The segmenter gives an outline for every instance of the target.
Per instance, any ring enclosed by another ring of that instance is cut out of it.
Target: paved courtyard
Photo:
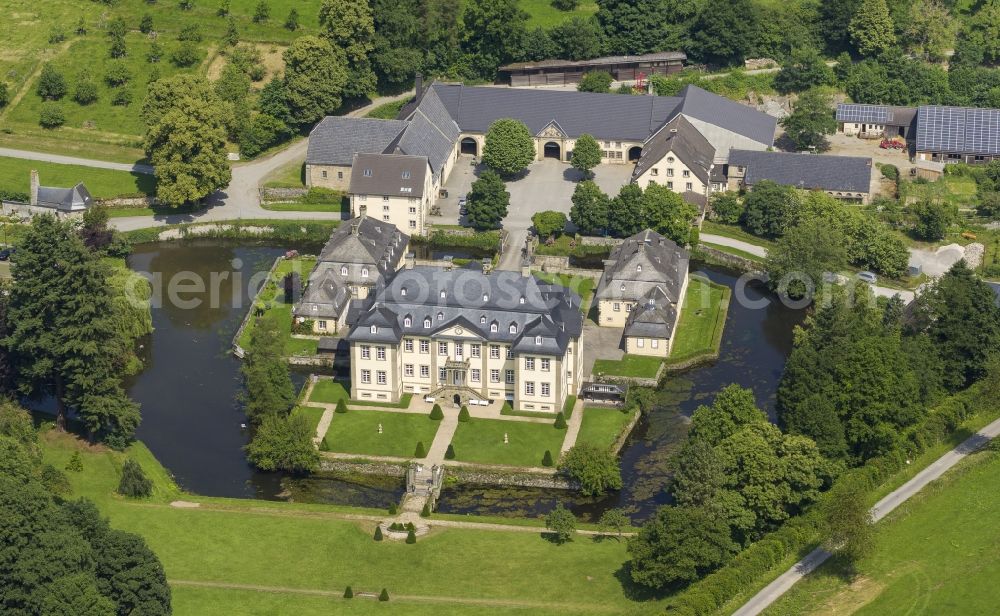
[[[587,319],[584,324],[583,338],[582,342],[583,348],[583,378],[588,379],[592,376],[594,364],[596,359],[621,360],[625,353],[621,347],[622,341],[623,329],[619,327],[602,327]]]

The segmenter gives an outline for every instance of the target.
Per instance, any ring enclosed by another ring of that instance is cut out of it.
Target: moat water
[[[281,246],[205,240],[139,245],[128,261],[133,270],[153,274],[155,287],[162,280],[163,301],[153,308],[154,333],[143,342],[144,371],[128,380],[128,393],[141,404],[143,420],[137,435],[172,473],[180,487],[204,495],[322,502],[384,508],[401,497],[402,481],[373,481],[326,477],[296,478],[277,473],[259,473],[247,464],[243,450],[248,440],[241,400],[240,362],[231,354],[231,341],[249,305],[250,297],[275,258],[289,248],[315,252],[317,246]],[[660,392],[656,410],[639,423],[621,453],[624,490],[604,499],[587,499],[566,493],[541,490],[481,488],[470,486],[445,488],[438,509],[444,512],[541,517],[560,500],[585,519],[593,519],[609,507],[624,507],[637,521],[649,517],[657,506],[669,501],[664,489],[670,473],[669,460],[685,437],[689,416],[699,404],[709,403],[717,391],[733,382],[754,390],[759,406],[772,413],[777,384],[791,348],[793,327],[802,321],[803,313],[785,308],[773,300],[765,307],[752,308],[734,298],[729,311],[719,360],[669,377]],[[738,275],[720,268],[700,267],[701,271],[713,280],[733,287]],[[745,297],[755,302],[772,298],[763,287],[752,285],[745,288]],[[185,278],[193,275],[207,282],[204,291],[184,291]],[[170,279],[181,285],[180,299],[201,302],[168,302]],[[306,373],[293,371],[296,387],[303,382]]]

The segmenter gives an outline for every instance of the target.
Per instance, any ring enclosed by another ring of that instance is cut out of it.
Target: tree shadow
[[[637,584],[632,580],[628,563],[626,562],[614,573],[614,577],[618,580],[621,585],[624,594],[627,599],[638,602],[646,602],[660,599],[672,593],[674,589],[653,589]]]
[[[567,181],[576,183],[588,180],[592,180],[594,177],[592,172],[581,171],[571,166],[567,166],[567,168],[563,170],[563,179]]]

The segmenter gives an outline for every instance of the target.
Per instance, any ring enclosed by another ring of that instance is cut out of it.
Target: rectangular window
[[[448,343],[444,342],[439,342],[439,355],[444,356],[448,355]]]
[[[506,383],[509,384],[513,384],[514,382],[514,371],[512,370],[506,370],[505,373]]]
[[[667,188],[672,190],[673,188],[673,182],[669,181],[665,184]]]
[[[480,369],[472,369],[471,372],[471,381],[474,382],[480,382],[481,378],[481,373]]]
[[[490,359],[500,359],[500,347],[495,345],[490,345]]]
[[[471,344],[471,358],[481,358],[481,345],[477,343],[473,343],[475,344]]]
[[[548,358],[542,358],[541,361],[541,370],[546,372],[550,370],[550,366],[551,360]]]
[[[490,382],[495,383],[500,383],[500,371],[497,369],[490,369]]]
[[[570,381],[574,380],[573,379],[573,374],[571,370],[568,370],[567,373],[567,379]]]
[[[620,303],[615,302],[617,303],[613,303],[613,311],[620,312],[621,309],[620,304]]]
[[[412,364],[404,364],[404,376],[409,377],[413,377],[414,375],[414,365]]]
[[[318,322],[317,320],[317,328],[320,330],[326,330],[327,328],[327,321],[323,320],[319,320]]]
[[[659,346],[659,340],[657,339],[651,339],[651,347],[655,349],[657,349]]]
[[[338,171],[338,179],[343,179],[343,173],[342,171]]]
[[[690,171],[685,169],[685,170],[682,171],[682,177],[687,178],[691,177],[690,176]]]
[[[644,346],[645,340],[642,338],[638,338],[636,342],[638,348],[643,348]]]
[[[531,381],[525,381],[525,395],[534,395],[535,391],[535,383]]]
[[[425,340],[421,340],[419,344],[420,353],[429,353],[429,341]]]
[[[390,217],[387,213],[386,215],[383,215],[383,221],[388,222],[390,221]]]
[[[367,195],[363,194],[359,195],[356,196],[358,200],[363,202],[367,200]]]
[[[447,370],[444,368],[439,368],[439,381],[444,383],[447,379]]]
[[[455,358],[461,360],[464,356],[464,344],[456,342],[455,345]]]
[[[416,207],[409,207],[408,210],[409,214],[416,214]]]
[[[389,212],[390,210],[389,206],[388,205],[384,205],[383,208],[383,212]]]
[[[631,303],[627,303],[625,304],[626,310],[627,312],[631,312],[633,306]]]
[[[404,351],[407,352],[413,352],[414,348],[413,340],[411,339],[405,339],[404,342]]]
[[[670,168],[666,169],[666,176],[669,177],[673,177],[674,175],[674,170],[673,168]]]
[[[544,383],[541,383],[541,396],[546,397],[550,396],[550,383],[546,382],[542,382]]]
[[[387,381],[386,371],[382,370],[378,370],[376,373],[377,380],[377,384],[382,385],[386,385]]]
[[[370,346],[366,345],[361,345],[361,359],[370,359],[371,355],[371,351]]]
[[[427,365],[420,365],[420,377],[423,378],[429,378],[429,366]]]
[[[532,357],[529,357],[525,358],[525,369],[528,370],[534,370],[535,368],[535,359]]]
[[[506,347],[506,358],[508,359],[512,359],[513,357],[513,351],[511,347]]]
[[[409,226],[411,229],[415,229],[417,225],[417,222],[414,220],[409,220]]]
[[[650,171],[651,176],[658,176],[658,168],[653,167]]]
[[[371,383],[371,371],[367,369],[361,369],[361,379],[362,383]]]
[[[388,202],[390,201],[390,197],[388,196],[383,196],[383,202]]]
[[[376,359],[383,362],[386,358],[386,348],[381,346],[376,348]]]
[[[687,182],[685,185],[685,190],[688,191],[692,191],[693,189],[693,185],[691,182]]]

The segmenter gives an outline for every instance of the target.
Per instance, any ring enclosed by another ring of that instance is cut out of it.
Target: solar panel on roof
[[[1000,110],[934,106],[924,106],[918,110],[917,145],[918,150],[954,153],[1000,154]]]
[[[837,120],[844,122],[868,123],[885,125],[890,118],[890,111],[888,107],[883,105],[851,104],[839,104],[837,111]]]

